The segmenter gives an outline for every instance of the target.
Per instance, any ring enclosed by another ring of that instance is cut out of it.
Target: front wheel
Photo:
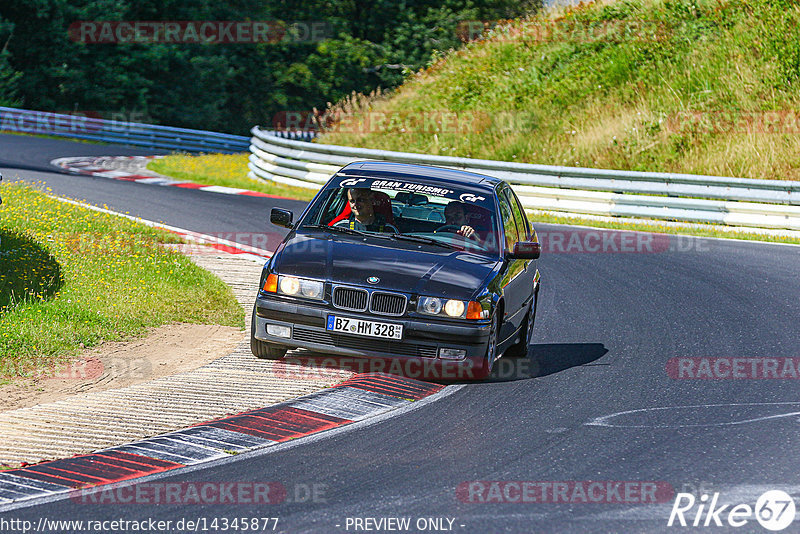
[[[497,357],[497,342],[498,320],[497,315],[493,315],[492,319],[486,353],[482,361],[480,366],[476,368],[475,377],[477,379],[485,379],[490,375],[493,365],[493,364]]]
[[[250,346],[252,354],[261,359],[277,360],[283,358],[287,352],[287,348],[282,346],[269,343],[260,340],[255,337],[256,323],[255,309],[254,308],[251,326]]]
[[[278,345],[274,345],[264,342],[253,337],[251,337],[250,345],[251,351],[256,357],[261,359],[278,360],[284,357],[287,351],[286,348]]]

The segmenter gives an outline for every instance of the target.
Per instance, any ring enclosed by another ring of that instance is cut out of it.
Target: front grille
[[[375,291],[372,295],[370,306],[370,311],[375,313],[396,316],[400,316],[404,314],[406,305],[406,296],[399,294]]]
[[[342,287],[335,287],[333,293],[333,305],[338,308],[354,311],[365,311],[367,308],[368,294],[367,290]]]
[[[296,325],[293,329],[292,338],[299,341],[315,343],[343,348],[384,353],[388,355],[399,355],[432,358],[436,358],[437,352],[437,345],[432,345],[365,338],[318,331]]]

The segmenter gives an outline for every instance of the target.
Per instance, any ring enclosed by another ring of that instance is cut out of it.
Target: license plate
[[[346,333],[350,334],[398,340],[402,338],[403,325],[365,320],[329,315],[327,321],[326,329],[330,331]]]

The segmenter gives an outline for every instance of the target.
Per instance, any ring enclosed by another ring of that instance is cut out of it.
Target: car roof
[[[461,170],[432,166],[380,161],[360,161],[351,163],[340,170],[337,174],[349,176],[365,176],[379,178],[399,178],[423,181],[429,183],[445,184],[463,187],[465,186],[483,190],[493,190],[496,185],[503,181],[498,178]]]

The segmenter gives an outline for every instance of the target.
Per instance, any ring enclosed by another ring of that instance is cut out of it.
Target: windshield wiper
[[[351,234],[353,235],[366,236],[370,234],[357,230],[339,226],[340,227],[317,224],[307,224],[302,227],[305,228],[312,228]]]
[[[389,238],[388,234],[382,234],[378,233],[361,231],[342,226],[332,226],[317,224],[307,224],[301,228],[311,228],[350,234],[353,235],[370,237]]]
[[[428,237],[411,235],[403,234],[389,234],[396,239],[410,241],[429,244],[446,248],[451,249],[458,249],[460,248],[452,244],[447,243]]]

